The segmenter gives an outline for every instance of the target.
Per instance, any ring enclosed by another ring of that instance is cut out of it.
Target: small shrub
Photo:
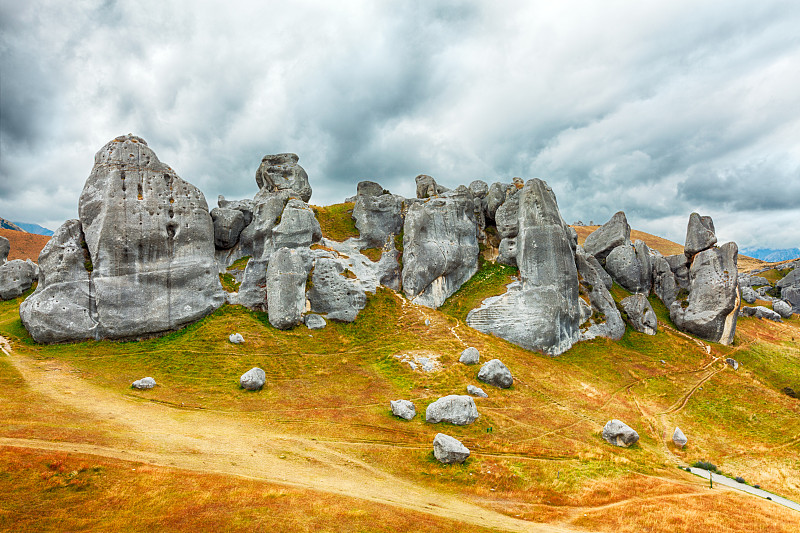
[[[746,482],[744,478],[740,476],[737,476],[735,479],[738,483],[745,484]]]
[[[712,472],[718,472],[717,466],[712,463],[705,461],[698,461],[693,464],[693,467],[703,469]]]

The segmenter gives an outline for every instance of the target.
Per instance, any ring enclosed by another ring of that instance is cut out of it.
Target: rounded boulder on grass
[[[245,373],[240,378],[240,386],[246,390],[255,391],[260,390],[264,385],[266,381],[266,376],[264,371],[257,367],[255,367]]]

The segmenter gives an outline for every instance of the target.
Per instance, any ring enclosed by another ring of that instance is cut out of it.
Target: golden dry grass
[[[38,262],[38,258],[41,251],[50,239],[50,236],[41,235],[18,231],[0,228],[0,235],[8,239],[10,244],[10,250],[8,260],[21,259],[30,259],[35,262]]]

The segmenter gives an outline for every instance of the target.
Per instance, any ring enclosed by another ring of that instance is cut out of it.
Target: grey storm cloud
[[[353,194],[358,180],[375,179],[394,192],[413,196],[415,175],[425,172],[450,187],[475,180],[507,181],[516,176],[545,178],[555,190],[565,219],[601,222],[624,209],[634,227],[681,241],[690,211],[713,215],[722,236],[750,246],[797,247],[796,222],[799,218],[800,120],[800,4],[776,1],[552,2],[505,1],[327,2],[200,2],[37,1],[0,3],[0,217],[55,226],[76,215],[77,200],[96,151],[115,136],[130,132],[144,137],[162,160],[203,190],[212,206],[218,194],[237,199],[256,193],[255,172],[263,154],[297,152],[312,181],[314,204],[331,204]]]

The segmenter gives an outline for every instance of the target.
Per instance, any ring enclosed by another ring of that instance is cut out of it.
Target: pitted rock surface
[[[256,182],[260,189],[270,192],[285,191],[299,198],[304,202],[308,202],[312,194],[307,173],[298,163],[299,157],[292,153],[282,153],[284,154],[268,155],[264,156],[256,174]]]

